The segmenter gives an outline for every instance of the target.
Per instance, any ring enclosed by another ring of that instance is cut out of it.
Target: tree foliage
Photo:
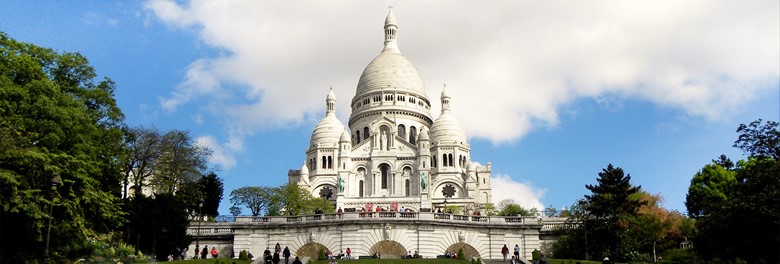
[[[192,238],[186,232],[189,222],[187,208],[181,205],[185,202],[181,197],[170,194],[164,193],[149,197],[140,195],[130,198],[129,205],[127,209],[129,213],[128,235],[130,242],[143,252],[151,253],[156,256],[161,260],[171,254],[178,254],[177,249],[185,248],[191,242]],[[163,217],[149,217],[151,216],[165,216]]]
[[[640,207],[648,202],[638,199],[639,186],[634,186],[630,183],[631,175],[625,175],[622,169],[610,164],[598,174],[597,185],[585,185],[591,192],[569,209],[574,221],[579,227],[561,231],[561,238],[553,247],[556,258],[565,257],[599,259],[605,257],[622,261],[633,259],[634,254],[641,246],[643,242],[630,235],[639,231],[630,229],[636,223]]]
[[[54,259],[69,257],[70,249],[101,233],[107,232],[122,224],[124,219],[119,198],[120,165],[117,161],[123,152],[122,136],[123,116],[114,99],[115,83],[109,79],[95,80],[95,71],[85,57],[77,53],[59,52],[14,40],[0,32],[0,224],[0,262],[17,262],[21,259],[39,258],[42,252],[46,220],[53,217],[52,226],[51,253]],[[50,178],[56,174],[63,182],[54,195],[53,215],[48,214],[51,204]]]
[[[250,211],[252,216],[257,216],[268,209],[268,207],[271,203],[272,193],[272,189],[269,187],[258,186],[256,187],[243,187],[233,190],[230,195],[230,200],[234,207],[238,207],[242,206],[248,208]]]
[[[498,203],[498,211],[496,214],[500,216],[533,216],[538,215],[538,208],[525,208],[512,199],[504,199]]]
[[[206,175],[202,177],[198,182],[198,186],[199,186],[204,199],[203,212],[206,216],[214,217],[218,216],[218,209],[221,201],[223,197],[224,188],[222,179],[217,176],[215,172],[211,172]]]
[[[262,212],[272,216],[285,215],[293,216],[296,215],[313,214],[316,210],[326,213],[331,213],[335,211],[331,202],[322,198],[316,198],[306,190],[294,184],[287,184],[276,187],[267,187],[263,186],[251,187],[243,187],[233,190],[230,195],[230,199],[232,204],[235,209],[231,208],[231,212],[238,214],[241,212],[240,207],[244,207],[248,208],[253,216],[259,216]]]
[[[704,166],[701,171],[697,172],[692,179],[686,198],[685,204],[690,217],[697,218],[702,216],[706,213],[711,213],[725,203],[728,199],[728,194],[736,183],[736,172],[728,170],[723,166],[715,163]]]
[[[717,170],[713,168],[722,167],[719,162],[707,165],[692,180],[686,203],[690,214],[696,218],[696,234],[694,238],[694,247],[699,255],[705,259],[746,260],[751,263],[764,261],[770,263],[780,263],[777,247],[780,243],[780,176],[780,133],[777,122],[769,121],[764,123],[759,119],[746,125],[742,124],[737,128],[738,138],[733,145],[748,155],[748,159],[738,161],[734,169]]]

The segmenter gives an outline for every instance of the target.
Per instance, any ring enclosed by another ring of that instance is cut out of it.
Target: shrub
[[[476,264],[476,262],[477,264],[476,259],[472,258],[471,261],[472,264]]]
[[[483,264],[483,263],[481,259],[482,258],[478,258],[477,260],[477,264]]]
[[[318,260],[325,260],[326,258],[323,248],[320,248],[318,254]]]
[[[532,251],[532,260],[535,261],[539,260],[541,257],[541,253],[539,249],[536,249]]]
[[[239,260],[249,260],[248,256],[248,252],[246,250],[242,250],[239,254]]]
[[[463,248],[460,248],[458,252],[458,259],[465,260],[465,256]]]

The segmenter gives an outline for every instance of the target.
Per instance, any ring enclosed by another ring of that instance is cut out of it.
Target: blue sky
[[[742,152],[731,147],[737,126],[759,118],[777,121],[780,117],[780,4],[776,1],[723,2],[717,1],[655,1],[651,3],[616,1],[557,2],[517,1],[478,3],[439,1],[391,1],[399,27],[399,48],[418,67],[433,105],[434,117],[438,115],[440,90],[445,82],[452,97],[453,112],[469,135],[473,160],[493,165],[494,202],[510,197],[527,206],[568,206],[586,194],[585,184],[595,184],[598,172],[610,163],[623,168],[646,191],[664,196],[666,208],[685,211],[684,200],[691,176],[712,159],[723,153],[735,160],[743,158]],[[312,127],[324,116],[324,97],[332,85],[337,97],[337,116],[345,123],[360,72],[382,48],[382,27],[387,10],[387,1],[332,1],[327,3],[304,1],[5,1],[0,9],[0,30],[19,40],[63,51],[78,51],[87,57],[100,74],[117,82],[116,97],[130,124],[189,130],[196,139],[214,150],[212,162],[225,182],[225,198],[219,212],[227,214],[229,192],[236,187],[255,185],[277,186],[286,182],[287,170],[302,166]]]

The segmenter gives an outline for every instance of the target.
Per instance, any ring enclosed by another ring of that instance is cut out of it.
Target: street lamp
[[[202,220],[202,209],[204,202],[205,201],[201,198],[199,201],[198,208],[199,206],[198,223],[197,233],[196,240],[196,248],[195,250],[196,252],[194,256],[197,258],[199,251],[199,242],[200,228]]]
[[[52,197],[51,199],[51,203],[49,212],[49,216],[47,228],[47,232],[44,250],[43,257],[43,263],[48,264],[49,262],[49,247],[51,228],[51,223],[53,216],[52,217],[53,212],[53,208],[56,191],[61,182],[57,174],[53,174],[50,180],[51,188],[50,187]]]
[[[444,201],[444,213],[449,213],[447,207],[447,198],[445,198]]]

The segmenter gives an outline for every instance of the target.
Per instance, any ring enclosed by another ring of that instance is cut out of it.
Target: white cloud
[[[231,154],[232,152],[227,150],[222,144],[220,144],[216,138],[212,136],[202,136],[197,138],[196,137],[196,142],[200,145],[208,148],[213,151],[210,161],[213,165],[214,164],[220,165],[222,169],[228,170],[232,168],[236,165],[235,157]]]
[[[437,115],[439,93],[443,83],[447,83],[455,114],[470,136],[485,138],[497,143],[516,140],[538,124],[557,125],[560,107],[577,99],[592,98],[619,108],[623,98],[637,98],[710,120],[726,117],[748,104],[760,89],[776,89],[780,40],[778,1],[644,1],[572,1],[440,2],[400,2],[392,4],[399,26],[399,47],[420,70]],[[145,5],[160,21],[172,27],[196,32],[203,43],[225,52],[210,58],[202,58],[189,65],[186,78],[173,93],[159,101],[166,110],[174,111],[183,104],[205,98],[225,121],[230,135],[248,136],[259,130],[298,124],[322,112],[328,87],[332,85],[338,98],[338,115],[344,121],[348,115],[350,100],[363,67],[381,50],[385,3],[361,1],[320,2],[195,0],[186,2],[151,0]]]
[[[512,199],[525,208],[538,208],[541,212],[545,207],[541,200],[547,190],[536,188],[529,183],[523,183],[515,181],[507,175],[502,174],[498,174],[491,178],[492,196],[492,200],[494,204],[496,204],[505,199]]]

